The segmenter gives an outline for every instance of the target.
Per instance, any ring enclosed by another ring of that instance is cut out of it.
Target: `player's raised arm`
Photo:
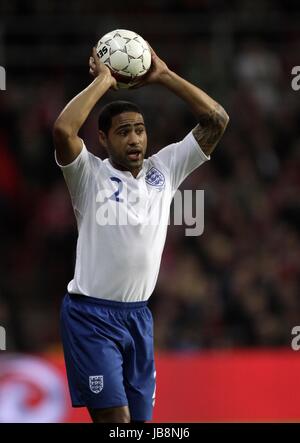
[[[79,130],[87,118],[89,114],[95,105],[108,89],[112,88],[116,89],[116,81],[112,76],[108,67],[101,62],[98,57],[95,48],[93,48],[93,54],[89,61],[90,68],[90,72],[95,78],[93,82],[86,88],[69,102],[57,119],[54,124],[53,131],[53,137],[58,161],[62,166],[70,163],[80,154],[82,147],[81,139],[78,136]]]
[[[180,97],[192,108],[198,119],[198,124],[193,130],[193,134],[200,146],[203,152],[207,155],[211,154],[222,136],[229,121],[229,117],[223,107],[210,97],[203,91],[171,71],[167,66],[157,55],[151,47],[152,63],[150,70],[141,85],[152,83],[158,83],[163,85]]]

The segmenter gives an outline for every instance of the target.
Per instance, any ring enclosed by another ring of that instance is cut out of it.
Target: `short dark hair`
[[[108,104],[104,106],[100,112],[98,119],[98,129],[102,131],[107,135],[112,123],[112,118],[115,116],[125,112],[135,112],[143,115],[143,114],[138,106],[131,102],[118,100],[120,101],[115,101]]]

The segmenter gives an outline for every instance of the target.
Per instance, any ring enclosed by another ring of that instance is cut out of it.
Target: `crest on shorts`
[[[163,188],[165,183],[165,178],[163,174],[157,169],[153,167],[147,172],[145,179],[148,184],[152,186],[154,186],[158,188]]]
[[[89,385],[90,389],[93,393],[97,394],[101,392],[103,388],[103,375],[97,375],[95,376],[89,376]]]

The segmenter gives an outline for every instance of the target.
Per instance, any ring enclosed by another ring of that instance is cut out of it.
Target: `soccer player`
[[[68,291],[63,301],[61,313],[61,330],[68,380],[73,407],[87,407],[94,423],[114,423],[142,422],[151,420],[155,396],[155,371],[153,345],[153,321],[147,302],[156,284],[167,228],[171,201],[177,188],[193,170],[208,160],[226,128],[229,118],[223,108],[203,91],[171,71],[152,49],[151,69],[139,86],[154,83],[162,85],[185,101],[197,117],[198,125],[180,141],[167,146],[146,160],[147,134],[142,112],[134,103],[119,101],[113,102],[103,107],[99,117],[99,141],[107,150],[108,158],[103,161],[88,151],[78,132],[95,105],[109,89],[117,89],[117,84],[108,67],[100,61],[94,48],[89,62],[90,72],[94,78],[90,85],[69,102],[55,122],[53,132],[56,160],[62,171],[70,193],[78,228],[78,236],[74,277],[68,285]],[[115,222],[104,223],[107,212],[118,215]],[[158,218],[159,222],[150,222]]]

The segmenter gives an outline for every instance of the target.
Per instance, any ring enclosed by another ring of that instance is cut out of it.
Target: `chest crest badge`
[[[146,174],[145,180],[147,184],[162,189],[165,185],[165,178],[163,174],[157,169],[155,167],[151,167]]]

